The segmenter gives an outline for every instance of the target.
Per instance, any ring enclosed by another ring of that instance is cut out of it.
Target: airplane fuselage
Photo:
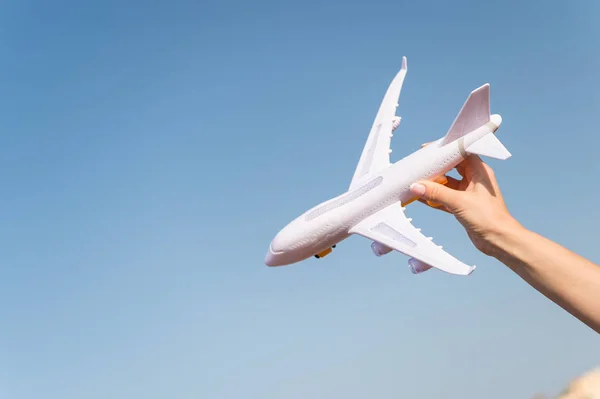
[[[337,244],[349,237],[349,230],[358,223],[387,206],[397,206],[399,200],[403,205],[415,198],[410,189],[411,184],[421,180],[434,180],[450,171],[469,155],[464,149],[487,134],[494,133],[501,124],[501,117],[493,114],[490,122],[458,140],[442,145],[440,139],[396,162],[375,175],[365,177],[346,192],[310,209],[298,217],[282,229],[271,242],[265,261],[267,266],[281,266],[299,262],[315,255],[325,253]]]

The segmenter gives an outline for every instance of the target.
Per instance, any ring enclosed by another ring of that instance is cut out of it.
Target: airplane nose
[[[275,254],[272,252],[270,246],[269,249],[267,253],[264,261],[265,265],[270,266],[274,266],[275,260]]]
[[[281,263],[281,257],[279,253],[273,251],[272,246],[273,245],[269,245],[269,248],[264,261],[266,266],[279,266]]]
[[[299,236],[303,233],[303,230],[298,228],[298,222],[296,219],[282,229],[272,240],[265,258],[265,264],[269,266],[282,266],[292,263],[298,259],[298,250],[302,251],[303,247],[301,242],[298,241]]]

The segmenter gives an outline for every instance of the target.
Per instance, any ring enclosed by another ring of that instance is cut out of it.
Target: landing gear
[[[319,259],[326,256],[327,255],[332,252],[332,249],[336,248],[336,245],[333,245],[333,246],[313,256],[318,259]]]

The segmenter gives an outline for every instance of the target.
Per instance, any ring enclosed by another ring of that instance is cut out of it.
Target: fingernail
[[[425,194],[426,189],[424,185],[417,183],[413,183],[412,185],[411,183],[410,189],[414,194],[420,196],[424,194]]]

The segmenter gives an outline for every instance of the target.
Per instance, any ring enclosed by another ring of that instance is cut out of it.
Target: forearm
[[[532,286],[564,309],[600,334],[600,267],[563,247],[515,223],[514,225],[497,234],[494,245],[497,249],[491,254],[510,268]]]

